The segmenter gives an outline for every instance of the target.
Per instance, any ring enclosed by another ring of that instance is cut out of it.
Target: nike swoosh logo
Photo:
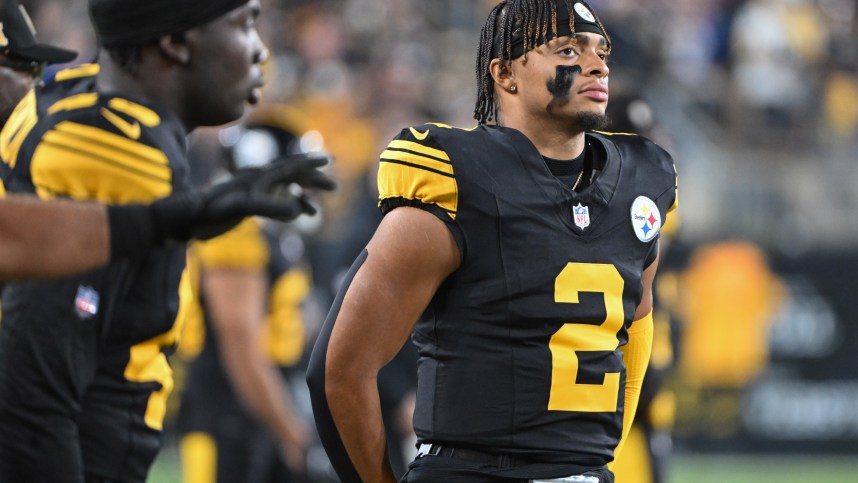
[[[417,140],[422,141],[426,139],[428,136],[429,132],[428,128],[425,132],[422,133],[418,131],[415,128],[411,127],[409,128],[412,134]]]
[[[141,134],[141,127],[138,121],[134,121],[130,123],[116,114],[106,108],[102,108],[101,111],[102,116],[106,119],[130,139],[135,140],[139,139]]]

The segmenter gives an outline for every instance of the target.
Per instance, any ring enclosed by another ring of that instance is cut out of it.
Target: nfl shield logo
[[[93,288],[84,286],[79,286],[75,300],[75,311],[80,319],[89,319],[96,315],[98,311],[99,299],[99,295]]]
[[[582,229],[582,230],[589,226],[590,224],[589,208],[586,206],[582,206],[580,201],[577,206],[573,207],[574,219],[575,225]]]

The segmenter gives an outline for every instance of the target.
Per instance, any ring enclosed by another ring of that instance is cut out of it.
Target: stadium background
[[[592,0],[614,40],[612,96],[643,100],[629,113],[674,155],[680,173],[681,221],[664,264],[662,301],[674,314],[675,367],[666,382],[676,408],[669,473],[671,482],[746,481],[854,481],[858,472],[853,460],[858,454],[858,356],[854,350],[858,342],[858,167],[858,11],[855,0]],[[320,321],[339,269],[348,265],[378,220],[372,206],[375,157],[400,127],[432,121],[470,127],[475,84],[473,71],[478,31],[493,0],[264,0],[260,31],[272,52],[264,101],[287,103],[303,111],[310,126],[322,134],[327,148],[336,158],[341,191],[325,200],[325,220],[306,237],[316,275],[316,309],[307,316],[311,331]],[[93,37],[83,0],[25,0],[41,40],[81,51],[80,61],[93,59]],[[178,482],[176,454],[168,431],[167,445],[149,481],[156,483]],[[201,130],[193,135],[197,159],[213,159],[216,130]],[[196,173],[201,181],[210,174],[210,165],[200,162]]]

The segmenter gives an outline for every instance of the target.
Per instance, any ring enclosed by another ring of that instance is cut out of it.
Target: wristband
[[[107,205],[108,228],[110,241],[110,261],[141,258],[150,250],[157,240],[156,228],[153,215],[148,205],[129,204],[127,205]]]

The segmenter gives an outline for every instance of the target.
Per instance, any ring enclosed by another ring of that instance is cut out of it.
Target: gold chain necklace
[[[582,166],[582,169],[579,174],[575,182],[572,187],[572,190],[575,191],[578,185],[582,179],[583,174],[584,170]]]

